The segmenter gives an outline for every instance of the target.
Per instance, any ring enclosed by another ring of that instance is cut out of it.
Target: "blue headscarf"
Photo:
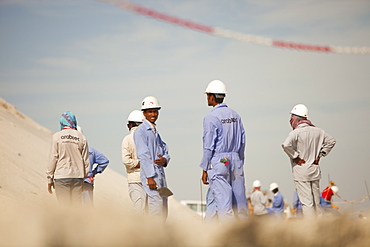
[[[77,127],[77,121],[75,116],[72,112],[68,111],[67,111],[63,113],[60,118],[60,130],[63,130],[65,128],[71,128],[76,129]]]

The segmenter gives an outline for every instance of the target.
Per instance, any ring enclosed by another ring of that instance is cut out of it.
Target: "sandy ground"
[[[132,208],[127,192],[127,181],[125,177],[108,168],[102,175],[97,176],[95,187],[95,205],[94,209],[84,208],[63,209],[59,207],[54,194],[50,195],[47,191],[47,182],[45,173],[48,157],[52,132],[46,129],[16,110],[17,109],[0,98],[0,246],[167,246],[332,246],[370,246],[370,225],[368,220],[361,220],[344,217],[326,218],[309,221],[299,219],[280,221],[269,219],[262,220],[251,217],[246,222],[237,222],[221,225],[204,225],[200,217],[188,208],[182,205],[172,197],[169,201],[169,215],[166,224],[155,219],[145,216],[136,215]]]

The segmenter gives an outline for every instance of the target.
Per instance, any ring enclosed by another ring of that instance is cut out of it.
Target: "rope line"
[[[99,1],[111,4],[123,9],[131,11],[141,15],[147,16],[151,18],[157,19],[180,26],[198,31],[244,42],[279,48],[283,48],[307,51],[326,53],[353,54],[370,54],[370,47],[365,46],[361,47],[338,46],[330,45],[317,45],[303,44],[292,42],[273,40],[271,38],[242,33],[216,27],[207,26],[173,16],[163,13],[138,5],[122,0],[99,0]]]
[[[342,200],[344,202],[336,202],[339,203],[345,203],[356,204],[360,204],[364,202],[368,197],[369,199],[369,195],[367,195],[361,198],[355,200],[349,201],[345,199],[344,199],[340,196],[338,195],[340,194],[336,194],[336,196]]]

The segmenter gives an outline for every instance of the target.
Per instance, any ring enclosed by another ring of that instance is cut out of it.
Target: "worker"
[[[325,188],[322,192],[320,198],[320,204],[325,213],[332,213],[336,214],[340,212],[336,211],[339,209],[336,205],[332,204],[332,196],[337,194],[339,192],[339,188],[337,187],[333,181],[330,181],[330,185]]]
[[[137,154],[140,164],[141,181],[148,198],[148,212],[150,215],[157,216],[165,220],[167,218],[168,210],[168,202],[167,198],[161,196],[157,189],[168,186],[167,185],[164,168],[167,167],[170,160],[170,156],[168,153],[168,148],[158,132],[155,123],[158,118],[161,107],[158,100],[152,96],[148,96],[143,100],[141,109],[146,120],[134,131],[134,140]]]
[[[83,183],[88,174],[90,164],[89,159],[88,144],[84,135],[77,131],[77,121],[75,115],[69,111],[65,111],[60,118],[60,131],[53,134],[49,161],[47,169],[48,191],[52,195],[54,187],[56,196],[61,206],[81,205],[82,201]]]
[[[89,146],[89,159],[90,163],[89,170],[87,177],[84,181],[83,186],[83,193],[82,193],[84,205],[89,206],[93,206],[93,195],[94,187],[95,175],[103,172],[109,164],[109,160],[101,153],[97,150]],[[82,129],[78,124],[77,126],[77,130],[81,133],[83,133]],[[96,165],[95,167],[93,166]]]
[[[321,158],[327,156],[335,145],[336,142],[334,138],[321,129],[314,126],[310,120],[308,120],[308,110],[306,106],[302,104],[297,104],[291,111],[290,124],[293,130],[289,134],[282,146],[283,149],[290,159],[291,163],[294,183],[300,200],[302,204],[303,213],[304,217],[315,217],[319,214],[321,214],[320,204],[320,197],[319,184],[321,177],[321,172],[319,162]]]
[[[270,184],[270,190],[274,195],[274,197],[272,201],[272,206],[266,208],[269,214],[276,216],[279,218],[281,218],[283,217],[285,205],[283,196],[282,195],[279,191],[278,184],[274,182]]]
[[[245,133],[241,118],[238,114],[227,106],[223,101],[227,93],[225,84],[219,80],[214,80],[209,83],[206,89],[207,101],[208,105],[213,107],[212,111],[203,119],[203,157],[200,166],[203,170],[202,175],[202,182],[205,184],[209,183],[210,188],[213,194],[217,210],[219,221],[224,222],[233,219],[245,219],[248,214],[247,200],[245,193],[245,183],[243,167],[244,163],[244,154],[246,142]]]
[[[147,196],[140,178],[140,163],[137,157],[136,153],[136,149],[133,136],[135,131],[142,123],[144,119],[143,113],[139,110],[133,110],[129,115],[127,121],[127,126],[130,132],[131,133],[123,138],[122,145],[122,161],[126,168],[127,175],[128,189],[128,193],[136,211],[142,214],[145,213],[147,201]]]
[[[259,180],[255,180],[253,183],[253,191],[250,198],[251,198],[251,202],[253,206],[253,214],[257,216],[263,216],[268,214],[268,212],[266,208],[267,200],[267,199],[263,193],[261,191],[261,183]]]

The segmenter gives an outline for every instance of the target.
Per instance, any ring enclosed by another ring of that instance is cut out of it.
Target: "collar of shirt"
[[[212,111],[218,108],[222,107],[226,107],[228,106],[224,103],[219,103],[221,104],[217,104],[217,105],[213,107]]]
[[[149,122],[151,121],[146,120],[144,120],[148,122],[146,123],[150,123],[149,124],[154,133],[156,134],[156,124]]]
[[[303,123],[299,124],[296,128],[296,129],[299,128],[303,128],[311,125],[308,124],[306,123]]]

